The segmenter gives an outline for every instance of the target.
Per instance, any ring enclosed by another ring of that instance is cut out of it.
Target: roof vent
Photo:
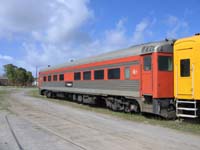
[[[200,33],[196,33],[195,36],[199,36],[200,34]]]

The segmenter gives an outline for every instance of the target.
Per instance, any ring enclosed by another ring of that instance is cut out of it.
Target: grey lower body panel
[[[41,87],[41,89],[51,90],[54,91],[58,91],[74,93],[94,94],[97,95],[111,95],[122,96],[139,97],[139,80],[106,80],[108,81],[102,80],[96,80],[94,81],[73,81],[71,87],[66,87],[66,85],[67,81],[63,82],[44,82]]]
[[[100,95],[111,95],[120,96],[135,97],[139,97],[139,92],[131,91],[123,91],[117,90],[97,89],[90,89],[78,88],[58,87],[41,87],[40,90],[44,90],[42,89],[53,91],[62,92],[77,93],[85,94]]]

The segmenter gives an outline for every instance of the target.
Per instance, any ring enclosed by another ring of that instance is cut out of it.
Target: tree
[[[34,80],[34,78],[31,72],[29,70],[27,73],[26,71],[27,81],[27,85],[33,84],[32,83]]]
[[[11,84],[15,84],[16,80],[16,71],[17,67],[12,64],[8,64],[3,66],[4,68],[5,73],[8,78],[8,79]]]
[[[26,71],[26,69],[20,67],[19,69],[18,67],[13,65],[14,64],[6,64],[8,65],[4,65],[4,69],[5,73],[8,78],[10,84],[13,85],[21,85],[19,86],[31,85],[34,80],[32,73],[30,71]]]
[[[24,68],[17,68],[16,71],[16,81],[18,85],[25,86],[27,80],[26,71]]]

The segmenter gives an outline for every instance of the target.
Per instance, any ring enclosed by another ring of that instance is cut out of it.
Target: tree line
[[[8,64],[3,66],[4,68],[5,76],[7,76],[9,83],[9,85],[20,86],[28,86],[32,85],[32,83],[34,80],[34,78],[31,72],[21,67],[18,67],[12,64]]]

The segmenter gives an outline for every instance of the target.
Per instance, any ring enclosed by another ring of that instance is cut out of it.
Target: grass
[[[9,104],[7,100],[8,92],[7,88],[5,88],[1,87],[0,90],[0,111],[3,110],[8,110]]]
[[[40,98],[53,102],[58,103],[64,105],[72,106],[73,107],[86,110],[104,114],[116,117],[127,120],[132,121],[138,122],[146,124],[154,125],[163,127],[177,130],[178,131],[186,132],[198,135],[200,135],[200,120],[193,120],[195,119],[189,120],[166,120],[156,117],[152,117],[140,115],[132,114],[128,114],[120,112],[114,112],[107,109],[101,108],[92,107],[85,105],[81,105],[73,102],[61,100],[53,99],[49,99],[39,95],[38,93],[38,89],[33,89],[29,91],[28,95],[33,97]]]

